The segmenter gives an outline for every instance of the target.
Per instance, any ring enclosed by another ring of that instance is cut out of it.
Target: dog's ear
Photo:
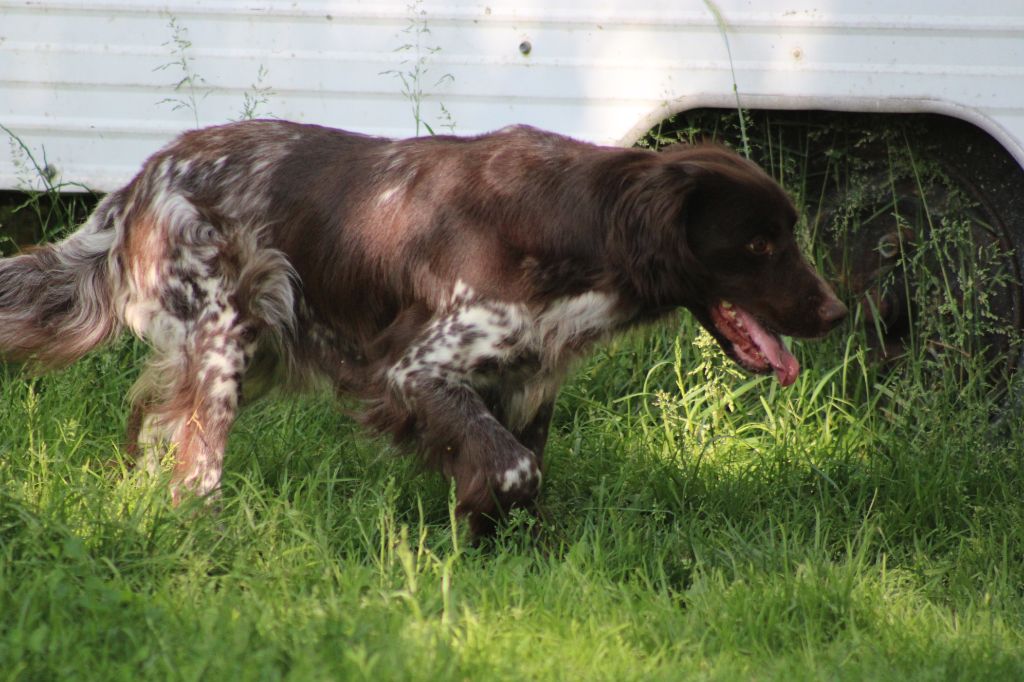
[[[700,187],[707,173],[702,164],[677,158],[672,153],[656,156],[657,162],[638,175],[622,194],[614,228],[612,248],[619,258],[633,288],[646,301],[657,306],[682,304],[694,295],[692,282],[699,281],[700,264],[690,249],[687,234],[692,205],[700,193]]]

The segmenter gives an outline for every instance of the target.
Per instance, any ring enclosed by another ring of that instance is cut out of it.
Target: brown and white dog
[[[133,390],[128,442],[143,452],[162,442],[174,453],[172,495],[218,491],[226,441],[243,393],[266,386],[326,384],[364,400],[366,423],[416,447],[428,465],[455,479],[459,513],[469,517],[474,532],[485,532],[500,511],[533,501],[541,481],[542,459],[553,404],[570,362],[597,340],[682,307],[688,308],[734,360],[752,372],[774,373],[784,386],[795,381],[800,367],[778,336],[819,337],[837,324],[847,310],[800,254],[792,232],[797,212],[781,188],[752,163],[718,145],[676,146],[662,152],[596,146],[523,126],[474,137],[432,137],[396,141],[285,121],[249,121],[186,133],[150,158],[129,185],[108,195],[79,230],[63,242],[0,261],[0,357],[51,367],[67,364],[127,327],[153,347],[154,355]]]

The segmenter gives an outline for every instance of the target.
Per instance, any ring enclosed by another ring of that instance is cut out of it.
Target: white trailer
[[[595,142],[629,145],[675,114],[708,107],[762,111],[899,113],[920,116],[920,126],[943,144],[952,169],[958,166],[983,210],[978,230],[1005,246],[1012,285],[995,292],[1004,318],[1022,328],[1021,257],[1024,249],[1024,5],[1022,0],[831,0],[407,0],[403,2],[319,0],[0,0],[0,123],[11,133],[11,153],[0,153],[0,189],[21,189],[39,181],[26,168],[21,143],[65,186],[107,191],[128,181],[144,158],[185,129],[256,115],[299,120],[392,137],[445,132],[472,134],[523,122]],[[868,262],[904,231],[887,223],[868,230]],[[861,282],[856,293],[891,308],[879,287]],[[863,269],[891,276],[892,267],[868,263]],[[935,114],[969,123],[949,128]],[[891,329],[904,321],[888,319]]]
[[[1024,1],[990,0],[975,5],[953,0],[522,0],[516,2],[464,0],[392,2],[319,0],[0,0],[0,121],[33,149],[45,149],[48,160],[64,179],[106,191],[126,181],[146,156],[183,129],[241,117],[246,96],[265,96],[256,113],[390,136],[417,134],[413,105],[420,103],[420,120],[434,129],[470,134],[526,122],[595,142],[631,144],[655,124],[677,112],[704,106],[763,109],[938,113],[965,119],[993,136],[1019,163],[1024,164]],[[24,181],[9,154],[0,154],[0,188],[15,188]]]

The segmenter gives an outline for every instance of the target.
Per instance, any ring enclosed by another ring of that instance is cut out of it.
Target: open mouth
[[[800,371],[799,361],[787,350],[778,334],[768,330],[751,314],[727,301],[721,301],[710,308],[711,320],[718,335],[720,343],[727,354],[740,365],[751,372],[764,374],[773,371],[782,386],[788,386],[794,383]]]

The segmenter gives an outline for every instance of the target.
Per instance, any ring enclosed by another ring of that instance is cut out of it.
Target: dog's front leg
[[[490,531],[495,517],[517,506],[527,506],[537,494],[541,478],[538,456],[497,419],[473,385],[501,380],[502,368],[516,362],[522,334],[521,313],[514,307],[468,296],[454,299],[452,308],[427,323],[386,375],[393,401],[389,399],[391,415],[381,419],[371,415],[370,421],[386,424],[409,423],[428,462],[455,480],[459,514],[468,518],[475,535]]]
[[[496,519],[513,508],[529,506],[538,491],[541,480],[539,460],[534,451],[520,443],[512,433],[502,425],[488,409],[482,398],[469,386],[458,380],[423,377],[406,382],[402,387],[402,400],[411,410],[419,443],[428,460],[456,483],[457,511],[459,516],[467,518],[475,536],[492,532]]]

